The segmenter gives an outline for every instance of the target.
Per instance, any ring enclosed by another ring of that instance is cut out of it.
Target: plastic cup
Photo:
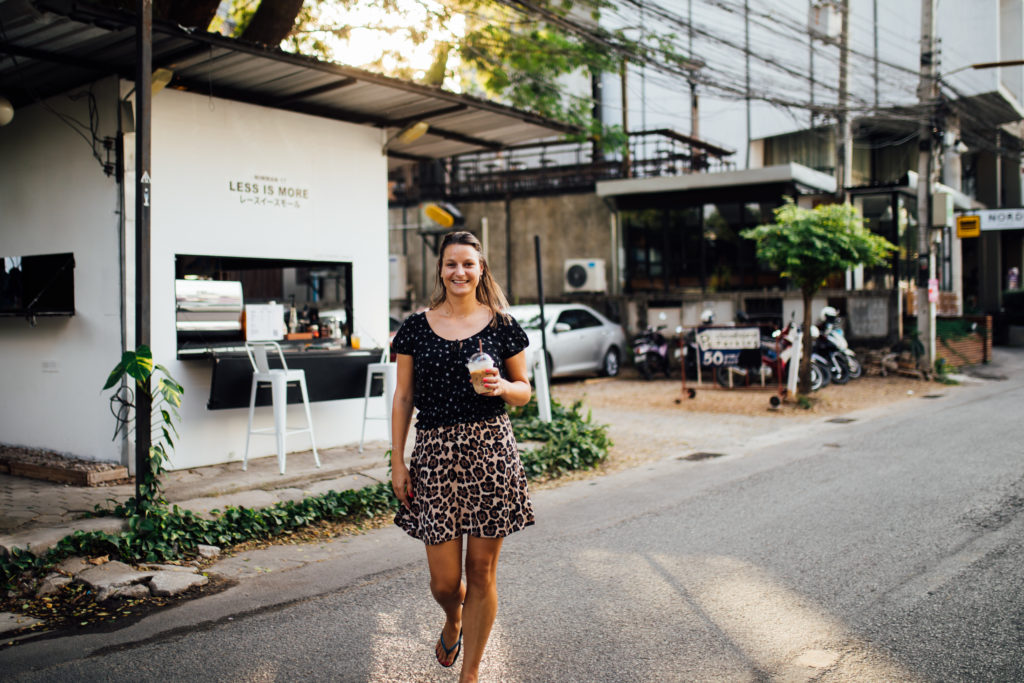
[[[494,361],[488,354],[480,352],[473,355],[466,364],[470,374],[471,381],[475,391],[480,394],[486,394],[490,393],[489,389],[484,385],[483,380],[487,375],[487,370],[495,367]]]

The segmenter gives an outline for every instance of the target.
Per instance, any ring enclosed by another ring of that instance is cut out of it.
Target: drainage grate
[[[929,399],[935,399],[944,397],[944,395],[942,394],[926,394],[928,395],[923,395],[922,398]]]
[[[830,419],[826,421],[830,423],[843,424],[851,423],[857,420],[854,419],[856,418],[841,417],[838,417]]]
[[[697,461],[715,458],[724,456],[724,453],[704,452],[696,452],[676,458],[680,460]]]

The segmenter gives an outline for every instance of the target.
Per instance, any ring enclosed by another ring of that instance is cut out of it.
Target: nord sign
[[[968,214],[963,214],[958,218],[977,217],[980,221],[980,231],[1024,229],[1024,208],[1006,208],[999,209],[975,211]]]

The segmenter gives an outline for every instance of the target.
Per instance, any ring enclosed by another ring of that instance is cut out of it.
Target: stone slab
[[[98,590],[128,585],[145,581],[153,575],[153,571],[138,571],[128,565],[118,561],[112,561],[85,570],[79,573],[75,577],[76,582],[82,583]]]
[[[44,622],[43,621],[30,616],[4,612],[0,612],[0,635],[12,633]]]
[[[176,571],[165,571],[154,574],[149,583],[149,592],[155,597],[173,596],[185,591],[192,587],[205,585],[209,580],[206,576]]]

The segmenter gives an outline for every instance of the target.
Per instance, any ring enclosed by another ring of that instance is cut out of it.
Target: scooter
[[[823,324],[823,338],[822,347],[828,357],[843,367],[849,379],[856,379],[862,376],[863,369],[855,353],[850,347],[845,335],[836,309],[827,305],[820,313],[820,319]]]
[[[660,332],[666,328],[665,324],[655,327],[649,326],[633,340],[632,347],[634,363],[638,371],[645,380],[650,380],[655,373],[663,372],[666,377],[670,377],[670,365],[668,352],[669,342]]]

